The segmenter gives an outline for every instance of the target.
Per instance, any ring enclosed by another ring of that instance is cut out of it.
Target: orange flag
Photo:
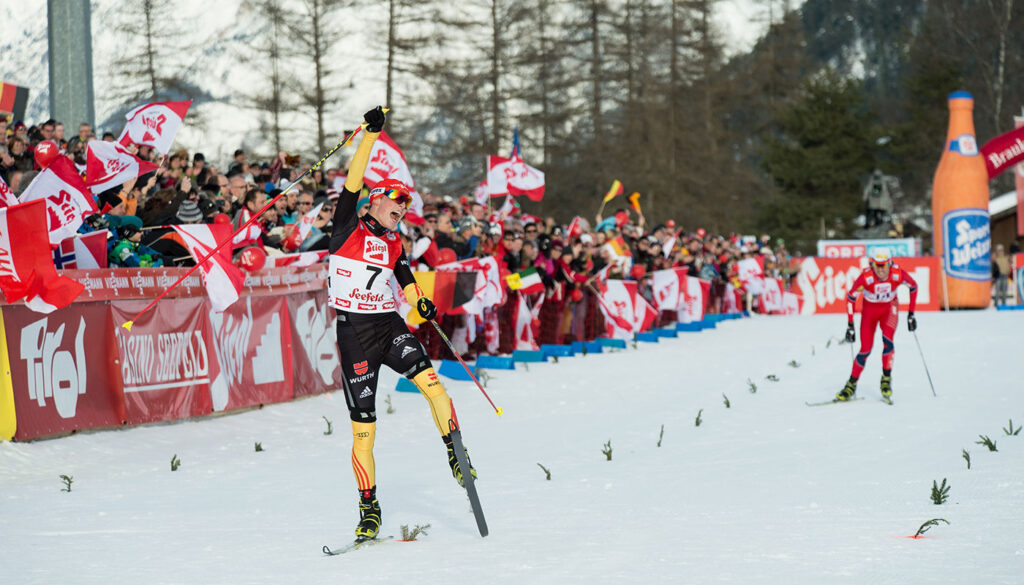
[[[641,208],[639,204],[640,192],[634,192],[628,197],[628,201],[629,201],[632,207],[638,214],[642,214]]]

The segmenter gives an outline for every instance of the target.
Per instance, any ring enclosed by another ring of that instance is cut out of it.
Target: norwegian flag
[[[134,179],[143,174],[156,170],[158,166],[138,158],[120,144],[96,140],[92,140],[88,142],[85,185],[94,193],[99,193]]]
[[[0,208],[10,206],[16,205],[19,203],[17,198],[2,177],[0,177]]]
[[[376,186],[379,182],[389,178],[399,180],[413,190],[411,194],[413,199],[407,214],[422,217],[423,213],[423,202],[418,192],[414,189],[415,183],[403,153],[398,146],[386,133],[382,131],[370,152],[369,159],[364,175],[364,183],[371,189]]]
[[[167,154],[193,100],[183,101],[150,103],[137,107],[126,114],[127,123],[117,142],[126,147],[135,144],[152,146],[163,154]]]
[[[74,236],[83,222],[84,217],[98,212],[95,202],[70,159],[60,156],[55,159],[45,170],[41,171],[21,195],[20,201],[24,202],[45,199],[47,204],[46,222],[48,226],[50,246],[56,246],[66,238]]]
[[[57,269],[81,269],[108,268],[108,261],[106,244],[108,237],[108,230],[100,230],[62,240],[59,246],[53,250],[54,264]]]
[[[23,299],[31,310],[42,313],[48,313],[68,305],[80,294],[84,287],[81,283],[58,274],[54,266],[48,240],[44,232],[38,228],[46,222],[46,203],[38,200],[0,209],[0,289],[8,303]]]
[[[215,311],[222,312],[238,299],[245,279],[240,269],[232,264],[230,247],[224,246],[200,267],[211,304]],[[205,258],[221,242],[231,236],[231,226],[224,224],[188,224],[172,226],[178,234],[193,257],[198,262]]]
[[[487,181],[490,197],[497,197],[505,195],[526,195],[531,201],[539,201],[543,198],[545,187],[545,178],[544,173],[528,165],[517,156],[509,159],[492,155],[488,157],[488,170]]]

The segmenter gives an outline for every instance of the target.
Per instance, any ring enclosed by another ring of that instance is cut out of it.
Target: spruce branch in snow
[[[699,427],[701,425],[702,421],[702,415],[703,409],[700,409],[697,414],[696,418],[695,419],[695,426]]]
[[[789,361],[787,365],[794,368],[799,368],[801,364],[794,359],[794,360]]]
[[[765,380],[771,381],[774,382],[778,382],[780,379],[774,374],[770,374],[766,376],[765,375]]]
[[[546,480],[550,481],[551,479],[551,474],[550,470],[538,462],[537,465],[543,470],[546,475]]]
[[[408,525],[401,525],[402,541],[414,541],[420,535],[427,535],[427,531],[430,527],[430,523],[425,525],[416,525],[410,532]]]
[[[612,450],[611,441],[610,439],[603,445],[602,453],[606,456],[606,460],[611,461],[612,459]]]
[[[1008,436],[1015,436],[1020,434],[1022,427],[1018,426],[1015,431],[1012,420],[1013,419],[1009,419],[1009,428],[1003,427],[1004,433]]]
[[[73,482],[73,476],[69,476],[63,474],[58,477],[64,482],[64,486],[60,491],[71,492],[71,486]]]
[[[325,421],[327,425],[327,430],[323,433],[325,436],[330,435],[333,433],[333,428],[332,421],[328,419],[327,418],[326,416],[322,416],[322,417]]]
[[[947,484],[946,478],[944,478],[941,486],[937,484],[936,480],[933,480],[933,485],[931,495],[932,502],[936,505],[940,505],[946,502],[950,488]]]
[[[967,469],[970,470],[971,468],[971,461],[970,454],[966,449],[962,449],[962,458],[965,459],[967,465]]]
[[[749,392],[753,394],[757,392],[757,387],[755,383],[754,383],[748,378],[747,382],[748,384],[748,388]]]
[[[395,410],[392,403],[391,396],[389,393],[386,397],[385,402],[387,406],[386,411],[387,414],[392,414],[396,411]]]
[[[731,408],[731,404],[727,396],[723,393],[722,395],[723,397],[723,401],[726,408]]]
[[[661,447],[664,434],[664,426],[662,423],[660,430],[659,438],[657,443],[657,447]]]
[[[476,376],[481,383],[481,385],[486,389],[488,382],[492,377],[484,368],[476,368],[475,373]]]
[[[996,442],[992,441],[988,436],[979,435],[980,441],[976,441],[975,444],[986,446],[991,453],[997,451]]]
[[[552,357],[553,363],[558,363],[558,357],[559,356],[555,355],[550,356]]]
[[[172,457],[170,464],[172,472],[177,470],[181,464],[180,460],[175,453]]]
[[[815,356],[815,348],[812,344],[811,349],[811,353],[812,357]]]
[[[948,525],[950,524],[947,520],[940,518],[934,518],[936,519],[931,519],[922,524],[912,538],[919,538],[923,534],[929,530],[933,526],[937,526],[940,521]]]
[[[263,447],[261,442],[257,441],[254,448],[256,452],[260,452],[264,451]]]

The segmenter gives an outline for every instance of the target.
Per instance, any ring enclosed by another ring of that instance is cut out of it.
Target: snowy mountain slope
[[[1024,557],[1020,526],[1024,518],[1024,436],[1006,437],[1001,428],[1024,423],[1024,404],[1016,364],[1024,313],[961,312],[921,314],[918,335],[939,396],[933,397],[912,338],[902,323],[896,338],[895,407],[876,401],[880,341],[864,373],[858,403],[807,408],[803,401],[829,399],[850,372],[849,347],[833,343],[844,327],[840,316],[764,317],[723,323],[716,329],[610,354],[579,356],[512,372],[493,371],[486,390],[505,413],[499,420],[472,383],[445,381],[457,406],[492,535],[480,539],[465,499],[452,479],[423,398],[383,390],[375,452],[385,533],[399,535],[401,525],[431,524],[429,534],[416,543],[389,543],[336,558],[322,557],[318,547],[347,542],[357,519],[355,486],[349,466],[350,440],[343,397],[335,393],[221,418],[89,434],[28,444],[0,444],[0,513],[5,526],[0,565],[20,583],[279,583],[733,583],[754,584],[1019,583]],[[932,480],[951,485],[949,501],[939,507],[930,500]],[[919,540],[905,539],[931,518],[948,519]],[[75,476],[71,494],[60,491],[60,473]],[[980,434],[997,441],[997,453],[975,444]],[[397,376],[387,372],[380,388],[393,389]],[[174,453],[183,461],[178,472],[168,470]],[[333,421],[334,433],[326,437],[323,416]],[[960,453],[964,448],[972,455],[970,471]],[[611,462],[600,450],[611,440]],[[384,413],[388,393],[396,412]],[[549,482],[537,463],[551,470]]]

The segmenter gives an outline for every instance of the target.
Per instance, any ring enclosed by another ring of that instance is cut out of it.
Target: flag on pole
[[[525,295],[535,294],[544,290],[543,282],[535,266],[518,272],[506,276],[506,281],[510,290],[519,292]]]
[[[639,199],[641,195],[639,192],[635,192],[627,198],[631,206],[637,213],[642,215],[642,211],[639,203]]]
[[[92,140],[88,142],[85,185],[94,193],[99,193],[132,180],[143,174],[156,170],[159,166],[140,159],[118,143],[96,140]]]
[[[127,122],[123,131],[117,142],[126,147],[132,144],[152,146],[163,154],[167,154],[193,100],[187,101],[161,102],[150,103],[137,107],[126,114]]]
[[[245,279],[242,271],[231,262],[231,249],[226,245],[199,267],[214,311],[221,312],[238,299]],[[187,224],[172,226],[196,261],[200,261],[216,248],[219,243],[231,236],[232,231],[231,226],[224,224]]]
[[[84,287],[81,283],[58,274],[54,265],[49,241],[46,234],[40,227],[46,224],[47,204],[39,199],[13,206],[0,208],[0,288],[8,304],[24,298],[27,306],[35,312],[48,313],[68,305],[80,294]]]
[[[74,236],[83,222],[84,217],[98,212],[94,199],[70,159],[59,155],[45,170],[40,172],[22,193],[19,200],[23,203],[45,198],[47,209],[42,223],[36,229],[47,224],[51,246],[56,246],[66,238]]]
[[[543,198],[545,187],[545,178],[544,173],[535,168],[528,165],[518,157],[508,159],[492,155],[488,157],[488,170],[487,181],[490,197],[496,197],[506,195],[526,195],[531,201],[539,201]]]
[[[609,190],[604,197],[603,203],[607,203],[616,197],[622,194],[624,190],[622,183],[618,180],[614,180]]]

